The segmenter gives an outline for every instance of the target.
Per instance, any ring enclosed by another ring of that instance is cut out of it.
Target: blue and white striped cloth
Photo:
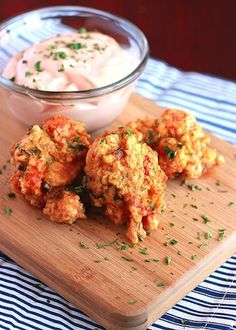
[[[188,110],[194,114],[205,129],[222,138],[236,144],[236,83],[196,73],[188,73],[180,71],[154,59],[150,59],[144,72],[137,84],[136,91],[144,96],[165,107],[175,107]],[[103,328],[30,274],[6,256],[0,253],[0,330],[48,330],[103,329]],[[236,253],[203,282],[153,324],[148,330],[161,329],[187,329],[236,330]]]

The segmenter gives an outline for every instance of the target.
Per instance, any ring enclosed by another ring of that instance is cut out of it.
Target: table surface
[[[232,143],[236,143],[236,84],[231,82],[195,73],[185,73],[169,66],[165,63],[150,59],[144,73],[137,83],[136,91],[144,96],[165,107],[175,107],[184,109],[193,113],[204,128]],[[103,329],[85,315],[7,257],[0,253],[0,329],[41,329]],[[152,325],[148,329],[236,329],[236,255],[234,255],[183,299]]]

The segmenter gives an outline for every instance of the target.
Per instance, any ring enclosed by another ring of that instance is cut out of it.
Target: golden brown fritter
[[[194,116],[184,111],[172,109],[167,109],[158,120],[157,134],[158,132],[158,145],[157,149],[159,156],[159,161],[160,165],[163,169],[168,177],[173,178],[182,173],[183,177],[194,178],[198,178],[210,167],[216,164],[220,164],[223,160],[223,157],[219,155],[215,149],[209,147],[210,137],[205,133],[197,122]]]
[[[72,208],[72,193],[62,193],[63,199],[57,202],[55,199],[51,200],[51,195],[57,187],[63,187],[71,183],[78,175],[82,170],[85,164],[85,158],[90,142],[90,138],[81,122],[72,120],[62,116],[55,116],[44,122],[41,126],[35,125],[25,134],[21,140],[12,147],[11,154],[12,156],[11,161],[17,168],[11,179],[12,186],[14,191],[19,194],[31,204],[40,208],[43,208],[50,197],[50,206],[47,207],[47,213],[53,221],[64,222],[70,223],[75,220],[75,213],[80,217],[84,217],[83,213],[78,211],[79,196],[74,195],[74,212],[71,211],[71,217],[68,216],[69,212],[65,211]],[[64,211],[59,211],[66,216],[60,220],[55,207],[51,206],[54,203],[61,206]],[[65,205],[68,201],[68,207]]]
[[[158,153],[159,162],[160,166],[169,178],[174,178],[179,175],[190,178],[199,178],[209,167],[223,162],[223,157],[218,154],[216,150],[209,147],[210,137],[205,133],[197,122],[193,115],[180,110],[171,109],[167,109],[158,120],[153,119],[149,120],[139,120],[128,124],[128,127],[138,134],[138,138],[145,142]]]
[[[96,138],[91,145],[87,154],[85,170],[88,182],[87,187],[90,193],[91,199],[93,204],[98,207],[105,207],[107,215],[117,224],[128,223],[127,237],[135,244],[140,239],[146,238],[146,230],[156,229],[158,225],[158,215],[164,206],[164,192],[166,176],[159,166],[156,152],[154,151],[144,143],[138,140],[137,136],[128,128],[123,127],[116,131],[105,136]]]

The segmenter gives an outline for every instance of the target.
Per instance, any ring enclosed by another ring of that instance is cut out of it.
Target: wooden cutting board
[[[47,221],[40,211],[28,205],[18,198],[10,199],[7,194],[10,190],[9,183],[9,176],[12,170],[11,166],[7,161],[9,157],[9,146],[22,135],[23,127],[8,113],[2,111],[0,123],[0,164],[2,171],[0,178],[0,249],[34,275],[107,329],[145,329],[205,278],[236,251],[236,223],[235,219],[236,207],[235,199],[236,181],[236,150],[232,145],[212,136],[212,144],[224,155],[226,163],[211,170],[200,179],[190,182],[199,186],[201,190],[191,191],[187,185],[182,185],[180,180],[168,180],[166,194],[166,210],[160,218],[161,222],[159,229],[144,241],[133,248],[126,249],[125,226],[115,226],[109,220],[94,214],[86,220],[70,225],[60,225]],[[133,94],[126,108],[115,124],[149,116],[159,117],[163,109],[140,96]],[[4,215],[3,207],[12,207],[12,215]],[[221,228],[226,234],[223,240],[219,240]],[[171,257],[172,261],[168,266],[166,257]],[[210,221],[206,223],[202,217],[206,215]],[[206,239],[206,235],[210,236],[209,230],[212,234],[212,238]]]

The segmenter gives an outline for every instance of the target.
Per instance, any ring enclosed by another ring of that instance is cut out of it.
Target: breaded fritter
[[[47,208],[44,210],[46,214],[50,214],[50,219],[57,222],[66,222],[70,223],[76,220],[75,213],[79,219],[84,217],[84,212],[78,211],[79,207],[83,208],[78,196],[74,193],[74,198],[69,194],[62,191],[66,185],[71,184],[82,170],[85,164],[85,158],[90,142],[90,138],[84,128],[84,124],[78,121],[75,121],[62,116],[55,116],[44,122],[41,126],[35,125],[31,128],[28,131],[19,142],[14,145],[11,150],[11,162],[15,165],[16,170],[11,179],[13,190],[33,205],[43,209],[47,202]],[[67,215],[60,219],[55,207],[53,207],[53,203],[56,205],[63,205],[64,210],[71,208],[71,212],[69,217],[69,212],[60,211],[62,215]],[[57,201],[55,196],[59,186],[64,199]],[[73,204],[71,200],[74,200],[74,211],[72,211]],[[50,198],[53,194],[54,198]],[[65,204],[68,203],[68,208]]]
[[[219,164],[223,162],[223,157],[217,153],[215,149],[209,147],[210,138],[202,129],[199,123],[198,123],[193,115],[184,111],[172,109],[167,109],[158,120],[157,134],[158,132],[158,144],[157,151],[159,155],[159,164],[165,172],[168,177],[173,178],[180,174],[184,177],[193,178],[199,178],[206,170],[214,165]]]
[[[223,157],[217,153],[215,149],[209,147],[210,137],[205,133],[197,122],[193,115],[182,110],[170,109],[166,109],[159,119],[141,120],[129,123],[128,126],[137,134],[138,138],[146,143],[157,152],[160,166],[169,178],[174,178],[180,174],[184,177],[193,178],[198,178],[210,167],[223,162]]]
[[[144,143],[138,140],[137,136],[128,128],[124,127],[105,136],[96,138],[91,145],[87,154],[85,171],[87,176],[87,186],[93,204],[98,207],[105,207],[107,216],[111,218],[116,224],[121,224],[128,223],[128,228],[127,235],[131,242],[136,243],[146,237],[146,231],[156,229],[158,225],[158,215],[164,207],[164,192],[166,176],[159,166],[156,152],[154,151]]]

